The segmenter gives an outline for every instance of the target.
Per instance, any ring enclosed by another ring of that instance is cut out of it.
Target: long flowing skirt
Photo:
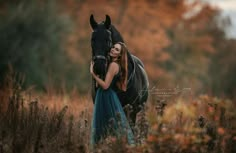
[[[127,139],[127,142],[132,145],[136,144],[135,143],[134,136],[124,112],[116,93],[110,88],[106,90],[104,90],[101,88],[99,88],[96,95],[95,100],[94,110],[93,114],[91,138],[91,145],[93,146],[99,142],[103,140],[109,136],[116,136],[117,138],[124,137],[124,135]]]

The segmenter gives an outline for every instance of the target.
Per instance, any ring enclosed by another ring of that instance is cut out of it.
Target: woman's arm
[[[93,71],[93,63],[91,63],[90,68],[90,72],[99,85],[105,90],[108,89],[112,81],[114,76],[118,73],[119,69],[119,67],[117,63],[112,62],[112,63],[109,64],[108,72],[107,73],[105,79],[105,81],[101,79],[97,76],[96,75]]]

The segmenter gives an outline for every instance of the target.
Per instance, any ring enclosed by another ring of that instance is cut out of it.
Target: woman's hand
[[[90,73],[93,75],[94,74],[93,69],[94,64],[93,61],[91,61],[90,66]]]

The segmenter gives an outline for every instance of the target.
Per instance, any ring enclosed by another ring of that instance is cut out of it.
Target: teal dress
[[[109,88],[105,90],[100,87],[98,88],[95,99],[95,102],[93,115],[91,131],[91,138],[90,142],[92,146],[92,147],[96,144],[102,141],[108,137],[109,136],[114,136],[117,138],[127,137],[127,142],[131,145],[135,144],[134,136],[122,107],[118,97],[114,90],[115,88],[115,84],[119,76],[120,75],[116,75],[113,79],[113,80]]]

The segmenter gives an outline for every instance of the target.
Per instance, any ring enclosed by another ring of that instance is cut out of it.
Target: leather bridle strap
[[[93,56],[93,60],[102,59],[103,60],[107,60],[105,56],[101,55],[96,55],[98,56]]]

